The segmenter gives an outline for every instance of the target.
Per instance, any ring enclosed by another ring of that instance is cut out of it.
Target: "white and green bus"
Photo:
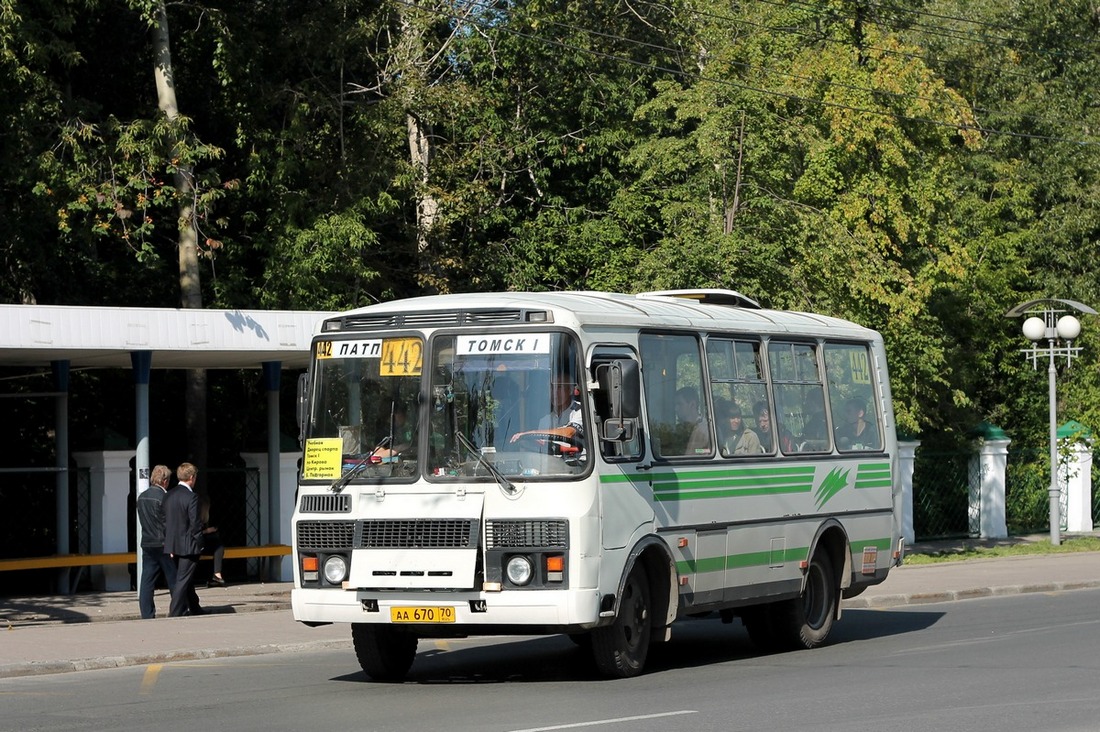
[[[902,558],[897,449],[887,368],[881,335],[854,323],[814,314],[768,310],[735,291],[697,290],[624,295],[595,292],[463,294],[406,299],[353,310],[323,321],[312,343],[313,361],[299,387],[303,453],[294,522],[294,617],[305,624],[349,623],[358,660],[366,673],[379,681],[402,679],[412,667],[419,639],[492,634],[567,634],[590,651],[601,673],[625,678],[642,672],[651,643],[669,640],[675,620],[715,614],[727,622],[740,617],[753,641],[767,648],[810,648],[823,642],[840,613],[841,601],[881,581]]]

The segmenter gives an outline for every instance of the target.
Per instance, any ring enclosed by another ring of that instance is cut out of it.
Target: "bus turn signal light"
[[[554,582],[562,582],[564,575],[564,555],[548,555],[545,557],[547,576],[547,580]]]
[[[302,582],[318,582],[320,577],[319,570],[319,560],[317,556],[302,556],[301,561]]]

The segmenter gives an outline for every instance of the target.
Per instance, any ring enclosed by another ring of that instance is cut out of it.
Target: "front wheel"
[[[643,568],[637,566],[632,569],[624,587],[618,614],[611,625],[596,628],[591,635],[593,657],[600,672],[608,676],[623,678],[633,677],[641,673],[648,653],[651,635],[650,615],[651,609],[649,585]]]
[[[418,640],[416,635],[405,630],[377,624],[352,623],[353,646],[360,665],[364,672],[376,681],[400,681],[404,679],[416,655]]]
[[[826,554],[818,552],[811,561],[807,570],[805,588],[800,597],[774,604],[771,625],[775,638],[783,647],[792,649],[816,647],[824,642],[832,627],[838,606],[839,594],[832,562]]]

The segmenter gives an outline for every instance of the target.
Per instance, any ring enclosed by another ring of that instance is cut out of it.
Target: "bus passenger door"
[[[600,487],[601,544],[604,549],[622,549],[641,526],[653,525],[652,486],[647,465],[643,460],[640,406],[640,369],[636,354],[627,346],[599,346],[593,350],[590,361],[590,374],[597,388],[592,392],[596,430],[594,442],[599,457],[595,465]]]

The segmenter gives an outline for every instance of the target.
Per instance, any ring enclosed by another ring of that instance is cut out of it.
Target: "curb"
[[[351,637],[346,640],[305,642],[290,644],[268,644],[256,646],[214,649],[185,650],[151,654],[137,654],[68,660],[28,662],[0,665],[0,679],[106,669],[216,658],[238,657],[321,650],[351,648]]]
[[[9,628],[26,627],[39,627],[51,625],[68,625],[90,623],[134,621],[142,619],[137,609],[129,609],[124,612],[102,613],[95,615],[89,615],[76,619],[57,618],[29,613],[21,615],[15,614],[10,617],[0,618],[0,623]],[[208,609],[210,615],[227,615],[274,611],[289,611],[293,608],[290,600],[281,598],[268,601],[247,600],[232,605],[230,610],[224,611],[218,610],[217,606]],[[158,618],[166,617],[167,607],[161,609]]]
[[[924,593],[881,595],[865,598],[857,597],[842,601],[842,606],[847,609],[883,609],[902,606],[940,603],[1001,596],[1055,592],[1100,588],[1100,581],[1072,581],[1010,585],[962,590]]]

